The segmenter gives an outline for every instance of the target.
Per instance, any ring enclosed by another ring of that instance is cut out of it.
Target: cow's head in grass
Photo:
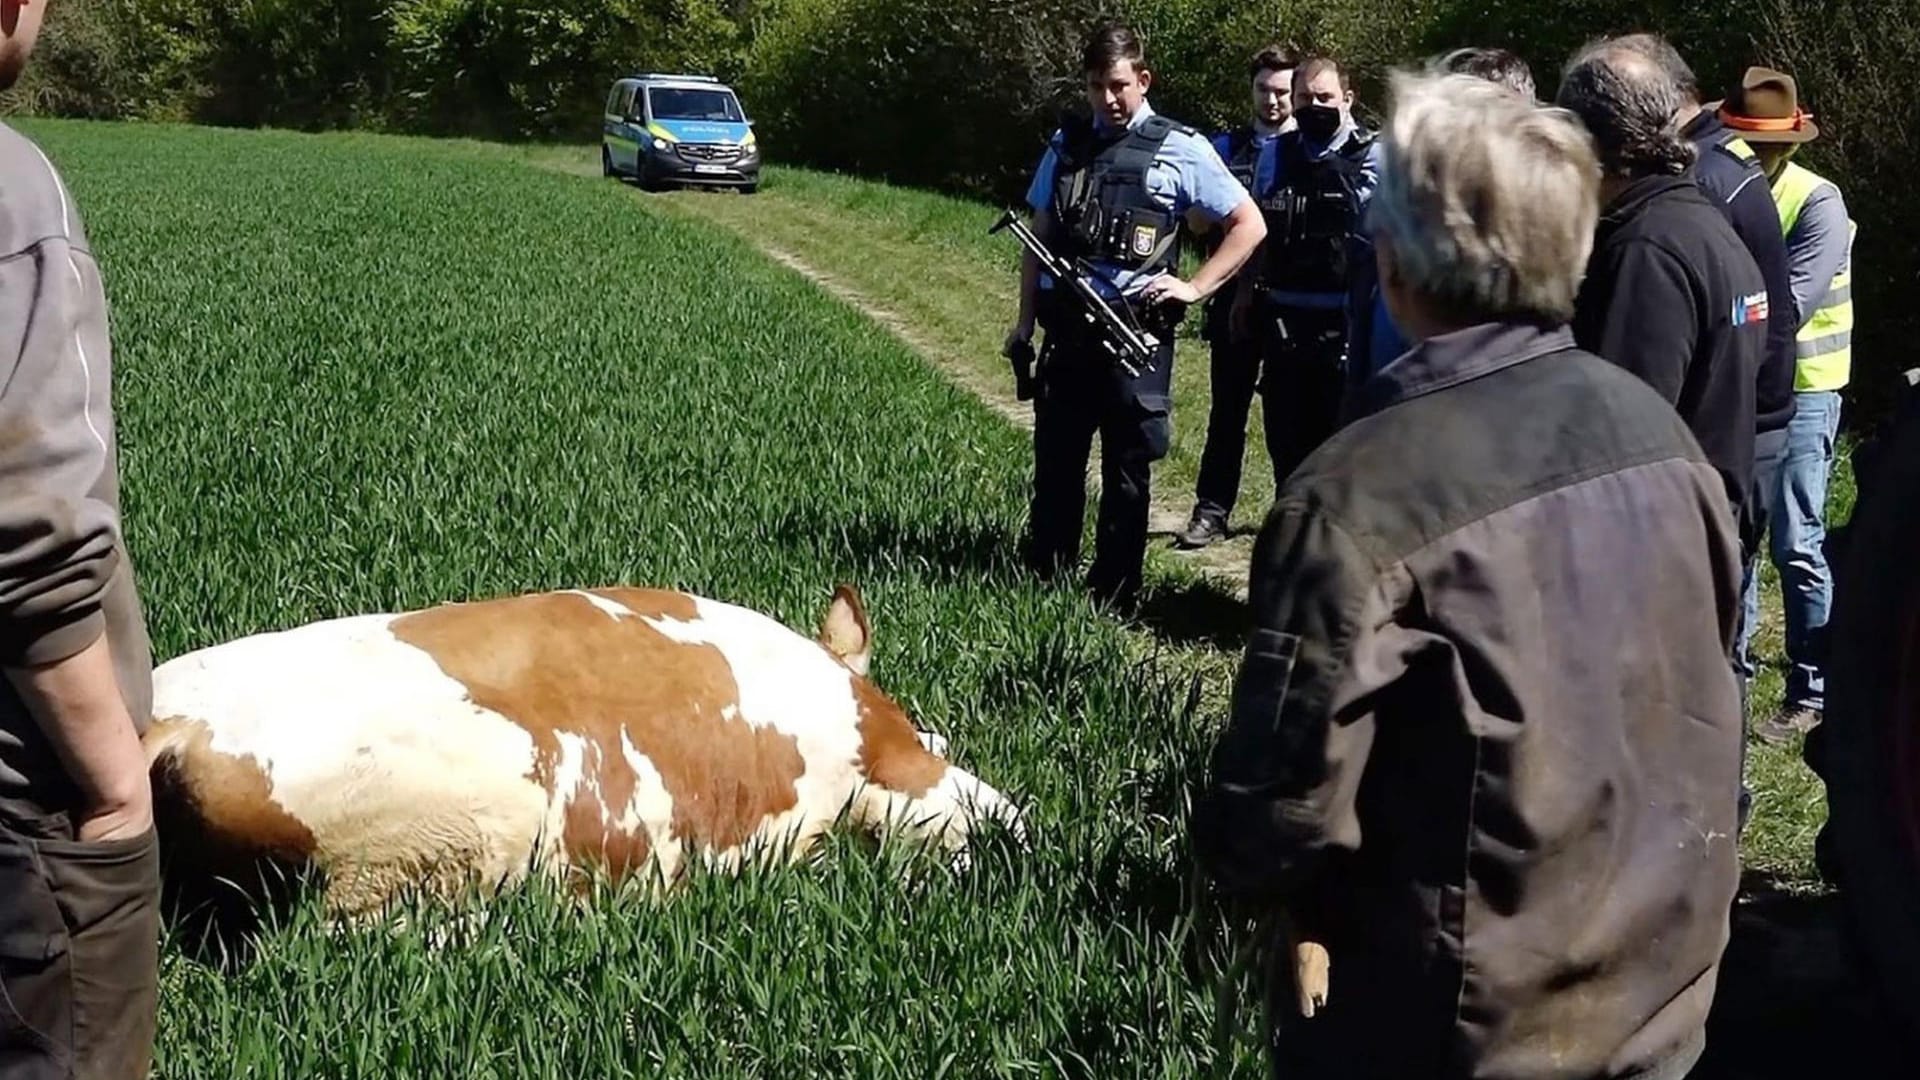
[[[374,911],[403,891],[441,893],[517,880],[533,866],[672,882],[695,862],[727,871],[753,859],[798,858],[839,821],[869,833],[927,841],[957,853],[984,820],[1023,829],[1011,800],[944,758],[944,741],[916,729],[900,705],[869,680],[873,633],[858,592],[846,585],[836,591],[813,638],[748,609],[676,591],[621,588],[540,592],[398,613],[352,616],[246,637],[172,659],[155,671],[155,723],[145,739],[178,864],[172,876],[251,877],[261,863],[321,871],[329,907],[340,912]]]

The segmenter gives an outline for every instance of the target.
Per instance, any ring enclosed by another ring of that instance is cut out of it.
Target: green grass
[[[1750,870],[1776,879],[1789,888],[1818,888],[1813,860],[1813,843],[1826,817],[1826,792],[1818,777],[1807,768],[1801,756],[1803,740],[1797,739],[1785,746],[1773,746],[1754,740],[1750,743],[1747,782],[1754,795],[1752,817],[1743,840],[1743,864]],[[1760,723],[1779,712],[1785,692],[1784,624],[1778,575],[1769,558],[1761,558],[1761,616],[1752,647],[1761,667],[1752,684],[1749,717]],[[1843,435],[1828,489],[1828,528],[1840,527],[1851,517],[1857,494],[1851,462],[1853,439]]]
[[[363,137],[28,123],[67,176],[104,262],[112,306],[126,520],[158,656],[316,618],[531,589],[622,582],[683,586],[812,628],[837,580],[861,586],[876,624],[876,678],[985,779],[1032,802],[1033,853],[990,848],[958,877],[845,845],[816,866],[737,881],[708,881],[663,909],[612,896],[581,912],[526,893],[432,950],[425,930],[326,933],[308,909],[247,964],[224,972],[168,945],[158,1076],[877,1076],[1192,1075],[1211,1067],[1209,986],[1177,939],[1185,872],[1179,792],[1207,746],[1209,715],[1184,713],[1189,677],[1223,689],[1228,656],[1166,645],[1096,615],[1072,587],[1039,588],[1013,567],[1028,461],[1025,439],[878,329],[739,243],[645,206],[624,190],[427,143]]]

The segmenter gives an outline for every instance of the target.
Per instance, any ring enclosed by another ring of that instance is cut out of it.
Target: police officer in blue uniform
[[[1346,71],[1333,59],[1318,56],[1300,65],[1294,77],[1294,116],[1298,129],[1274,141],[1259,161],[1255,177],[1256,198],[1267,224],[1267,238],[1255,255],[1235,302],[1234,323],[1258,323],[1251,330],[1263,344],[1263,368],[1260,385],[1267,443],[1278,486],[1337,427],[1343,398],[1355,240],[1379,176],[1379,145],[1373,133],[1360,128],[1352,116],[1353,96]],[[1252,304],[1256,296],[1267,305],[1263,311]]]
[[[1246,442],[1247,420],[1260,370],[1260,342],[1249,337],[1231,334],[1230,313],[1235,290],[1231,284],[1215,294],[1208,303],[1203,335],[1210,348],[1210,405],[1206,440],[1196,485],[1196,503],[1188,523],[1175,540],[1181,547],[1200,548],[1225,537],[1239,487]],[[1271,45],[1253,56],[1250,67],[1253,116],[1249,123],[1214,136],[1213,145],[1240,184],[1252,192],[1257,163],[1271,141],[1296,128],[1292,115],[1292,79],[1299,62],[1293,53]],[[1217,245],[1219,233],[1209,230],[1203,240]]]
[[[1025,556],[1030,567],[1049,578],[1077,564],[1085,506],[1085,473],[1094,433],[1101,435],[1102,485],[1093,562],[1086,584],[1098,600],[1129,610],[1138,597],[1145,551],[1151,464],[1165,455],[1171,441],[1170,402],[1174,328],[1187,305],[1204,301],[1233,276],[1264,236],[1264,223],[1251,198],[1201,134],[1156,114],[1145,101],[1152,79],[1139,38],[1126,26],[1108,25],[1092,34],[1081,56],[1091,117],[1063,123],[1040,161],[1028,193],[1035,233],[1061,257],[1091,262],[1095,289],[1155,334],[1160,343],[1151,367],[1131,376],[1112,360],[1091,328],[1072,316],[1067,290],[1043,277],[1031,253],[1024,259],[1019,316],[1007,340],[1008,353],[1030,340],[1036,321],[1046,333],[1036,376],[1034,481]],[[1219,246],[1188,282],[1177,275],[1180,245],[1189,214],[1225,225]]]

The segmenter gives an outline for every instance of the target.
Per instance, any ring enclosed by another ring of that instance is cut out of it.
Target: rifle
[[[1158,338],[1124,318],[1089,284],[1087,278],[1095,272],[1081,260],[1070,262],[1054,253],[1009,208],[989,231],[990,235],[1009,229],[1038,260],[1042,270],[1069,289],[1085,322],[1097,331],[1096,337],[1104,348],[1131,378],[1152,370],[1154,354],[1160,343]]]

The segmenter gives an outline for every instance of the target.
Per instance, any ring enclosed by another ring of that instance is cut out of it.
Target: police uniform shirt
[[[1145,181],[1153,199],[1177,217],[1196,207],[1216,222],[1228,216],[1251,196],[1232,174],[1211,143],[1197,133],[1177,130],[1168,135],[1156,152]],[[1035,172],[1027,194],[1028,205],[1036,212],[1046,212],[1050,207],[1059,151],[1064,135],[1056,130]],[[1152,279],[1097,259],[1092,263],[1098,274],[1093,280],[1094,288],[1110,300],[1115,294],[1108,280],[1125,295]],[[1150,105],[1143,101],[1127,126],[1132,130],[1154,114]],[[1052,288],[1050,276],[1042,274],[1040,288]],[[1094,122],[1105,127],[1104,116]]]

